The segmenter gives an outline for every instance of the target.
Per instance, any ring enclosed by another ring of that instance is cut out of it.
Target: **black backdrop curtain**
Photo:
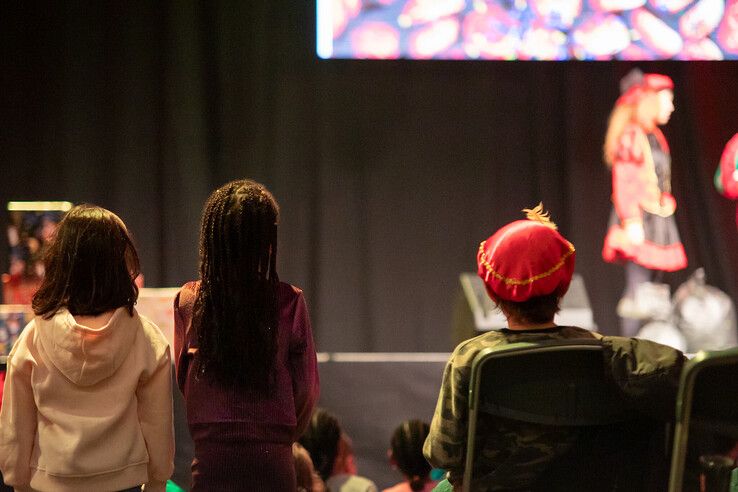
[[[211,189],[235,177],[251,177],[270,186],[283,207],[280,235],[280,277],[305,288],[320,350],[436,351],[449,349],[452,305],[459,272],[474,270],[477,244],[498,227],[521,216],[520,210],[543,201],[564,234],[578,246],[577,272],[583,274],[601,332],[617,331],[614,309],[623,286],[622,267],[603,263],[600,251],[610,208],[610,177],[600,158],[608,111],[618,94],[618,81],[634,64],[618,63],[320,61],[314,55],[314,3],[274,0],[249,2],[60,2],[44,6],[3,4],[0,13],[1,61],[0,200],[55,199],[96,203],[118,212],[136,236],[148,286],[177,286],[196,274],[198,221],[202,204]],[[644,70],[666,73],[676,80],[676,111],[665,131],[673,153],[673,189],[678,201],[677,220],[691,264],[686,271],[665,276],[675,287],[698,266],[705,266],[708,281],[735,297],[738,290],[738,235],[734,221],[734,205],[714,192],[711,179],[724,144],[738,129],[738,63],[701,63],[663,62],[638,64]]]

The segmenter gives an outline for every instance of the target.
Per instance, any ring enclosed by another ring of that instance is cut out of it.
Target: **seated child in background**
[[[428,423],[418,420],[407,420],[396,428],[391,439],[391,448],[389,452],[390,462],[404,475],[405,480],[392,487],[386,489],[382,492],[429,492],[436,486],[436,482],[430,478],[431,466],[423,455],[423,445],[428,434],[430,427]]]
[[[309,452],[315,467],[328,489],[332,492],[377,492],[377,487],[371,480],[357,475],[357,470],[354,460],[353,450],[350,438],[343,431],[336,417],[325,410],[319,408],[313,413],[308,428],[299,440],[300,444]]]
[[[294,456],[296,474],[297,492],[326,492],[325,484],[315,470],[311,457],[305,448],[297,442],[292,445],[293,458]]]

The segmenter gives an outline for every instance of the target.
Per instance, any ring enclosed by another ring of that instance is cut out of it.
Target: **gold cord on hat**
[[[526,218],[529,220],[536,221],[542,224],[555,230],[557,230],[557,226],[550,218],[550,213],[543,210],[543,206],[541,201],[537,206],[532,209],[523,209],[522,212],[526,213]]]
[[[561,268],[569,257],[575,253],[575,248],[570,242],[566,241],[569,250],[564,253],[556,264],[545,272],[523,279],[504,276],[493,268],[484,249],[487,241],[482,241],[480,245],[478,253],[479,257],[479,262],[485,267],[486,273],[486,281],[491,274],[492,276],[508,285],[527,285],[551,275]]]

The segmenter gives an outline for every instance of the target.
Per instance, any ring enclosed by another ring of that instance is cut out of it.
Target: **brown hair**
[[[430,431],[429,424],[420,420],[407,420],[396,428],[391,439],[391,448],[392,458],[401,472],[407,477],[411,491],[421,491],[429,480],[431,466],[423,455],[423,445]]]
[[[320,476],[325,481],[330,477],[336,460],[339,455],[339,445],[342,435],[342,429],[336,417],[326,410],[321,408],[316,408],[313,413],[308,427],[299,440],[300,444],[309,452],[316,470]]]
[[[493,298],[493,300],[501,310],[509,316],[522,323],[537,324],[547,323],[553,321],[554,316],[560,309],[560,301],[561,297],[555,293],[546,295],[533,297],[525,301],[519,302],[509,301],[497,298]]]
[[[608,167],[612,167],[615,159],[615,153],[617,149],[619,139],[627,123],[632,120],[635,112],[635,105],[625,104],[619,104],[614,107],[609,116],[608,125],[603,148],[603,159]]]
[[[292,446],[293,457],[295,465],[297,488],[298,492],[312,492],[313,488],[313,475],[315,471],[312,460],[307,450],[302,445],[295,441]]]
[[[604,161],[608,167],[612,167],[618,146],[618,140],[622,134],[625,127],[628,123],[633,122],[637,123],[647,129],[655,125],[654,121],[658,113],[658,91],[646,90],[636,101],[630,104],[617,103],[610,114],[603,149],[603,157]]]
[[[132,316],[139,290],[134,281],[140,272],[139,258],[124,223],[113,212],[97,206],[84,204],[72,208],[59,224],[44,256],[45,276],[39,289],[33,297],[32,307],[35,314],[48,319],[61,309],[66,307],[72,315],[97,315],[124,305]]]

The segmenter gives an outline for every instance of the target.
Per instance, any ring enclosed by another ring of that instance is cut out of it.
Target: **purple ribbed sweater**
[[[195,458],[193,462],[193,490],[264,490],[269,491],[294,490],[294,469],[291,446],[307,426],[319,392],[319,385],[316,356],[309,317],[302,290],[285,283],[279,283],[279,325],[277,357],[275,368],[275,385],[268,398],[249,391],[220,385],[205,374],[196,376],[197,336],[190,328],[192,311],[199,283],[191,282],[182,287],[174,302],[175,332],[174,346],[178,385],[185,398],[188,423],[195,446]]]

